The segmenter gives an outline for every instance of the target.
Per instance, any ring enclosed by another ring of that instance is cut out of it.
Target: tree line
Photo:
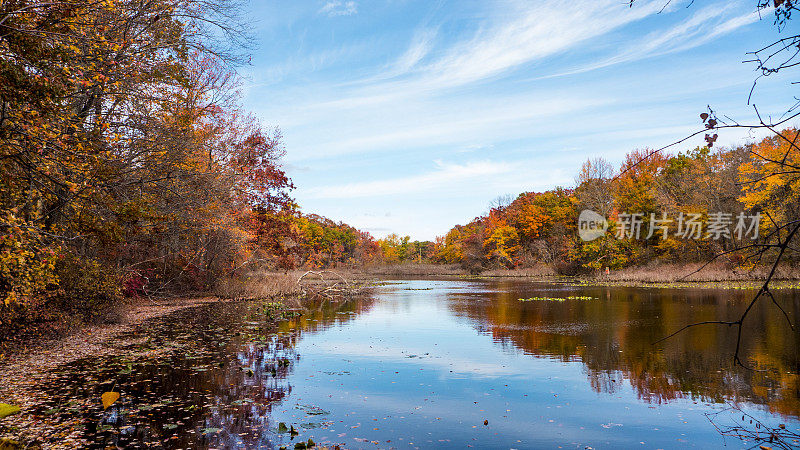
[[[797,163],[791,144],[798,139],[798,130],[791,128],[780,133],[788,139],[775,135],[753,143],[725,148],[700,147],[672,154],[644,149],[629,152],[618,168],[601,158],[590,159],[581,166],[572,188],[559,187],[545,192],[525,192],[513,199],[498,199],[487,213],[464,225],[457,225],[435,241],[430,261],[442,263],[458,263],[475,272],[490,267],[517,268],[549,263],[561,273],[570,274],[643,265],[654,261],[675,263],[719,261],[730,266],[752,266],[759,262],[738,251],[753,246],[776,231],[776,224],[792,221],[799,211],[800,178],[796,172],[780,169]],[[608,219],[608,230],[596,239],[582,240],[578,227],[582,210],[590,210]]]

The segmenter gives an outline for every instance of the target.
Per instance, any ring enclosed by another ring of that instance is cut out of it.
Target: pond
[[[798,337],[777,309],[758,306],[746,323],[741,357],[759,371],[732,367],[736,329],[714,325],[692,328],[656,346],[657,340],[695,321],[732,319],[756,291],[736,290],[602,287],[523,281],[524,280],[388,280],[365,296],[341,302],[316,302],[303,315],[281,323],[277,329],[264,325],[270,310],[261,303],[218,303],[184,311],[150,322],[121,341],[136,340],[129,350],[139,356],[85,358],[52,374],[50,388],[53,401],[39,412],[79,421],[98,448],[114,445],[134,447],[291,448],[310,439],[319,446],[347,448],[602,448],[749,447],[753,444],[721,435],[717,429],[754,420],[795,431],[800,430],[800,383],[798,377]],[[95,397],[112,388],[123,395],[112,408],[70,409],[70,399]],[[800,322],[800,295],[790,289],[775,292],[794,323]]]

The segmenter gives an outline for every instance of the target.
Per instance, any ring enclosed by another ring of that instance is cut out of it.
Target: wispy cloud
[[[355,1],[329,0],[319,11],[321,14],[326,14],[330,17],[341,16],[349,16],[357,13],[357,5]]]
[[[587,72],[615,65],[692,49],[708,43],[722,36],[759,20],[759,12],[755,11],[729,18],[732,9],[731,5],[723,6],[716,5],[700,10],[689,19],[669,29],[651,33],[639,40],[635,44],[608,58],[575,69],[543,76],[538,78],[550,78]]]
[[[424,29],[416,32],[410,44],[407,49],[394,63],[389,66],[389,71],[383,75],[393,76],[405,74],[417,66],[430,52],[437,34],[437,29]]]
[[[533,2],[519,2],[516,9],[501,15],[490,25],[479,30],[473,37],[454,46],[440,59],[430,64],[427,69],[436,82],[451,85],[460,85],[496,76],[515,68],[582,45],[588,40],[608,33],[625,25],[658,12],[663,5],[659,2],[643,2],[635,8],[628,8],[625,3],[617,0],[594,0],[590,2],[568,2],[549,0]]]
[[[296,121],[314,122],[319,118],[326,118],[327,138],[313,146],[303,136],[294,141],[296,151],[288,156],[294,161],[319,157],[323,150],[326,157],[355,153],[384,151],[401,146],[408,150],[440,145],[456,145],[455,152],[480,140],[485,150],[491,151],[492,141],[485,138],[503,131],[507,137],[529,132],[532,123],[541,124],[567,120],[567,116],[609,105],[614,99],[598,96],[592,98],[570,94],[555,96],[537,92],[533,94],[495,96],[490,98],[453,99],[446,106],[434,101],[394,100],[390,109],[380,109],[380,105],[363,102],[366,98],[344,99],[333,104],[318,104],[313,108],[298,111]],[[341,133],[340,129],[358,129],[350,133]],[[335,117],[331,117],[330,111],[336,111]],[[321,126],[313,125],[314,130],[319,130]]]
[[[452,183],[488,176],[495,176],[512,170],[511,164],[486,161],[472,162],[464,164],[452,164],[436,161],[436,170],[423,174],[400,178],[318,187],[306,190],[304,195],[308,198],[323,199],[369,197],[415,193],[435,190],[443,188]]]
[[[434,50],[440,30],[435,25],[417,29],[404,51],[374,74],[349,81],[345,86],[336,86],[334,98],[316,98],[314,107],[337,107],[351,105],[362,107],[374,107],[404,100],[441,96],[445,90],[461,87],[511,73],[526,65],[540,63],[549,57],[576,49],[590,40],[657,13],[663,6],[662,0],[645,0],[634,9],[617,0],[598,0],[572,2],[565,4],[560,0],[540,0],[536,2],[513,2],[497,5],[497,12],[482,20],[476,29],[464,34],[469,37],[441,43],[442,48]],[[349,9],[349,2],[330,0],[320,12],[335,16]]]
[[[270,29],[266,39],[279,43],[252,69],[254,84],[245,96],[264,120],[282,126],[288,150],[287,167],[299,188],[295,193],[303,207],[361,227],[429,238],[446,231],[454,223],[476,216],[498,193],[545,189],[571,182],[574,171],[585,158],[602,155],[617,162],[634,147],[663,145],[697,127],[697,113],[709,105],[735,118],[751,113],[745,96],[752,83],[752,68],[740,63],[745,51],[764,40],[769,23],[753,26],[759,17],[750,3],[713,0],[701,4],[687,0],[637,0],[632,8],[626,0],[480,0],[402,0],[369,4],[356,0],[322,0],[313,3],[293,2],[295,19]],[[776,90],[762,94],[777,105],[792,95]],[[392,210],[392,218],[366,216],[362,212]],[[271,13],[287,9],[270,7]]]

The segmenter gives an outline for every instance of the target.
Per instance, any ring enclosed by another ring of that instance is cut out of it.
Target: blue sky
[[[743,64],[747,53],[773,41],[778,35],[770,11],[756,12],[756,0],[689,3],[685,1],[657,1],[638,0],[631,9],[624,0],[453,0],[316,0],[289,2],[253,1],[248,8],[258,46],[243,73],[247,78],[243,91],[245,106],[266,124],[281,127],[287,151],[284,166],[298,187],[293,194],[304,210],[349,223],[380,238],[392,232],[428,240],[487,211],[491,200],[501,195],[572,186],[579,166],[589,157],[603,156],[617,166],[627,152],[637,148],[657,148],[700,128],[699,114],[709,105],[720,113],[746,122],[755,115],[746,98],[756,74],[752,65]],[[781,113],[794,102],[787,80],[772,76],[759,84],[753,101],[762,112]],[[720,144],[742,143],[754,137],[743,130],[720,135]],[[700,138],[682,149],[701,144]]]

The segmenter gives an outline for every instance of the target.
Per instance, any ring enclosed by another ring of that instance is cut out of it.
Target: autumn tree
[[[182,285],[204,289],[222,272],[247,256],[251,236],[246,217],[254,208],[278,209],[287,204],[291,185],[277,162],[283,152],[278,131],[265,129],[237,109],[236,47],[243,42],[243,25],[236,21],[236,4],[220,0],[156,0],[144,2],[128,0],[42,2],[30,0],[13,0],[0,3],[0,197],[2,237],[0,241],[0,293],[6,306],[1,315],[18,306],[62,297],[64,306],[89,306],[112,300],[121,292],[159,294]]]
[[[613,198],[611,188],[611,182],[615,172],[613,167],[609,161],[599,157],[597,158],[589,159],[583,163],[575,179],[575,196],[583,209],[588,209],[596,212],[606,217],[609,215],[613,202]]]

